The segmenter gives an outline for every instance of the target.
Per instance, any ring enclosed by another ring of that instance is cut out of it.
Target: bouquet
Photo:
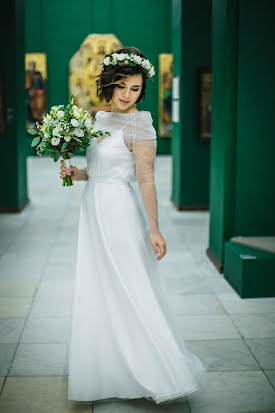
[[[37,146],[36,151],[39,156],[46,155],[50,155],[56,163],[61,155],[65,162],[66,168],[69,169],[71,165],[71,159],[77,151],[85,151],[90,144],[91,138],[111,134],[107,131],[104,132],[100,130],[95,131],[91,116],[87,111],[74,105],[74,96],[72,95],[67,106],[61,105],[51,107],[50,112],[45,116],[41,122],[36,122],[37,130],[33,129],[28,129],[28,133],[32,135],[38,135],[33,138],[31,145],[32,147]],[[69,186],[73,185],[71,173],[63,179],[63,186]]]

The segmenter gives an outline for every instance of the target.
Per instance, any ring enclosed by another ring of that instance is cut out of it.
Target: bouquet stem
[[[72,186],[73,184],[71,174],[71,172],[68,172],[68,176],[67,174],[66,177],[63,178],[63,181],[62,186]],[[63,157],[65,164],[65,165],[68,170],[71,166],[71,158],[67,159],[64,159]]]

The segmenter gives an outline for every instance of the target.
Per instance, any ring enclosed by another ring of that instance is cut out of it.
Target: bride
[[[168,303],[163,281],[159,275],[158,263],[167,253],[166,242],[159,229],[157,196],[154,179],[154,166],[157,142],[150,111],[138,111],[135,105],[145,98],[146,81],[154,75],[154,67],[136,47],[125,47],[105,56],[102,71],[97,80],[97,96],[110,102],[111,112],[98,111],[96,115],[95,129],[111,132],[99,138],[94,138],[86,151],[87,167],[81,170],[74,166],[67,170],[62,160],[60,175],[62,179],[70,172],[74,181],[83,180],[87,181],[81,200],[78,230],[71,327],[67,358],[68,378],[68,400],[101,402],[113,400],[127,400],[137,398],[145,398],[158,404],[176,401],[199,388],[206,370],[199,358],[187,349],[175,323],[175,318]],[[131,182],[137,181],[142,197],[145,214],[140,206]]]

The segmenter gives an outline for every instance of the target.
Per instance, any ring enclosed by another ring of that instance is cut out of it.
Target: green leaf
[[[54,155],[51,150],[47,149],[44,153],[44,155],[50,155],[52,158]]]
[[[55,152],[54,157],[54,162],[57,162],[59,158],[59,153],[56,154]]]
[[[65,150],[68,144],[68,142],[64,142],[61,148],[61,152],[62,150],[63,152],[64,148]]]
[[[80,139],[75,137],[76,136],[72,136],[72,138],[76,140],[77,142],[82,143],[82,139],[81,141]]]
[[[27,132],[32,135],[34,136],[35,135],[38,133],[35,129],[28,129]]]
[[[68,155],[69,157],[73,157],[75,155],[73,153],[69,152],[68,151]]]
[[[37,145],[40,141],[40,137],[38,136],[36,137],[32,140],[31,147],[33,147]]]

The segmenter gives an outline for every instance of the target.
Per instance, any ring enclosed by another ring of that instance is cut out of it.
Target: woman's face
[[[119,112],[130,112],[133,106],[141,94],[143,78],[141,73],[137,74],[131,75],[126,78],[122,79],[114,88],[111,103],[112,111]]]

